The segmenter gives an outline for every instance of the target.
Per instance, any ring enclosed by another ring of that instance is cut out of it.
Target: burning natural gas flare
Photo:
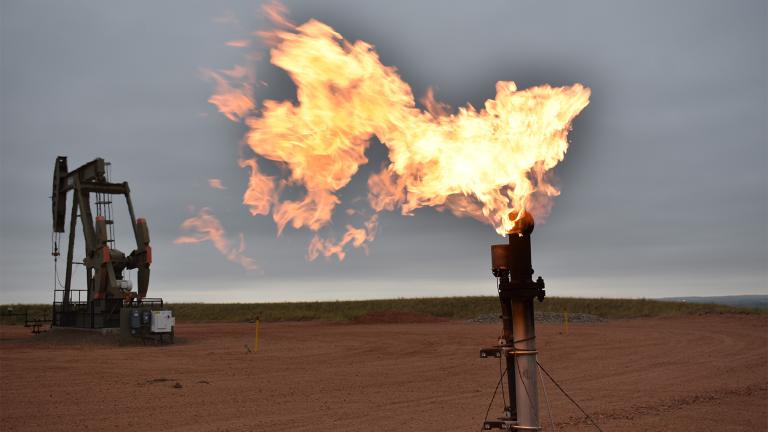
[[[256,156],[239,162],[252,174],[243,201],[254,215],[272,215],[279,234],[289,225],[295,229],[306,228],[316,233],[328,225],[341,201],[336,192],[348,185],[361,166],[368,162],[365,152],[373,135],[387,147],[389,160],[383,168],[368,179],[370,211],[353,210],[353,214],[372,214],[359,227],[348,225],[340,241],[314,236],[309,247],[308,259],[320,256],[344,258],[346,246],[363,247],[375,238],[378,212],[399,210],[405,216],[424,206],[449,211],[460,217],[468,216],[490,225],[501,235],[512,229],[524,209],[540,220],[549,212],[552,198],[560,193],[550,180],[551,170],[563,159],[568,147],[567,137],[573,119],[589,104],[590,90],[581,84],[559,87],[543,85],[520,90],[513,81],[496,82],[496,98],[487,100],[482,107],[464,106],[455,111],[436,100],[431,89],[421,101],[425,109],[418,108],[411,87],[401,79],[395,67],[383,65],[373,46],[363,41],[349,42],[331,27],[314,19],[299,26],[287,21],[284,7],[272,4],[265,11],[279,29],[258,33],[270,47],[270,62],[285,71],[296,85],[296,101],[263,100],[258,108],[253,96],[253,84],[242,69],[208,73],[216,82],[216,92],[209,101],[231,120],[243,122],[249,128],[244,141]],[[285,179],[266,176],[259,170],[259,159],[272,161],[287,169]],[[297,201],[280,196],[287,185],[301,185],[306,193]]]
[[[180,236],[175,239],[174,243],[179,244],[190,244],[211,241],[217,250],[223,254],[227,259],[240,265],[247,270],[259,270],[259,267],[254,260],[244,255],[245,245],[243,234],[239,233],[239,247],[233,246],[227,236],[227,234],[220,222],[211,212],[210,208],[201,208],[197,216],[186,219],[181,226],[183,230],[192,232],[189,234]]]

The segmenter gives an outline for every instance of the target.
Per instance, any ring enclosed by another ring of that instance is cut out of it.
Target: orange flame
[[[273,177],[263,175],[260,173],[257,162],[254,158],[249,160],[240,160],[240,167],[251,167],[251,172],[248,187],[243,197],[243,204],[250,206],[250,211],[253,216],[269,214],[271,205],[275,198],[274,185]]]
[[[368,219],[364,224],[363,228],[356,228],[351,225],[346,225],[346,231],[339,243],[329,239],[323,239],[316,235],[314,236],[309,245],[307,258],[311,261],[322,255],[327,258],[336,255],[340,261],[346,257],[345,247],[350,244],[355,248],[362,248],[368,255],[368,248],[366,242],[370,242],[374,240],[377,226],[377,214]]]
[[[216,89],[214,95],[211,96],[208,101],[217,107],[219,111],[232,121],[238,121],[241,119],[255,107],[252,97],[252,86],[247,83],[241,83],[239,87],[233,86],[225,76],[230,79],[239,81],[245,78],[247,72],[243,67],[239,66],[231,70],[226,70],[219,73],[207,70],[203,71],[203,75],[216,83]]]
[[[226,188],[223,184],[222,179],[212,178],[208,180],[209,186],[212,188],[216,189],[225,190]]]
[[[249,40],[245,39],[239,39],[237,40],[232,40],[227,42],[226,45],[231,47],[240,48],[244,48],[249,46],[250,42]]]
[[[227,259],[240,265],[247,270],[259,270],[259,267],[253,259],[243,255],[245,248],[244,236],[241,232],[239,235],[239,246],[235,247],[231,244],[224,229],[219,221],[211,212],[209,208],[202,208],[195,217],[188,218],[182,223],[181,228],[188,231],[193,231],[188,235],[184,235],[180,236],[174,240],[174,244],[192,244],[207,241],[211,241],[217,250],[223,254]]]
[[[244,142],[257,156],[276,162],[288,169],[289,176],[278,184],[302,185],[307,193],[299,200],[282,199],[273,179],[260,174],[255,159],[240,162],[251,169],[251,179],[243,200],[254,215],[272,214],[279,234],[287,225],[316,232],[328,225],[340,200],[336,193],[350,183],[360,166],[369,162],[364,154],[374,134],[388,149],[389,160],[382,170],[368,178],[368,203],[375,212],[399,210],[406,215],[421,207],[430,207],[483,221],[502,235],[513,228],[523,209],[540,218],[548,214],[552,198],[560,192],[550,181],[551,170],[563,159],[568,147],[567,135],[573,120],[589,103],[590,90],[580,84],[562,87],[545,85],[519,90],[513,81],[501,81],[496,84],[496,97],[486,101],[480,110],[468,105],[456,111],[436,100],[431,88],[422,100],[426,110],[417,107],[412,90],[399,76],[396,69],[382,64],[373,46],[363,41],[349,42],[328,25],[312,19],[299,27],[284,18],[285,9],[277,3],[266,7],[266,13],[281,29],[259,33],[271,47],[271,62],[288,74],[297,87],[297,102],[264,100],[259,111],[241,102],[242,94],[218,83],[217,92],[211,101],[231,120],[242,119],[249,129]],[[346,246],[363,247],[373,239],[377,220],[375,215],[360,228],[349,225],[339,243],[313,236],[308,254],[310,260],[320,256],[344,258]]]

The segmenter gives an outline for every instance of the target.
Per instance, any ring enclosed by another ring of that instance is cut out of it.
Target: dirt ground
[[[114,346],[110,337],[55,332],[33,337],[25,327],[0,327],[0,431],[144,430],[181,431],[478,431],[498,378],[498,360],[478,358],[479,348],[492,345],[500,330],[496,324],[476,324],[454,321],[382,324],[262,323],[260,350],[249,355],[244,345],[253,343],[254,324],[181,324],[177,327],[178,343],[171,346]],[[768,431],[768,316],[701,316],[685,318],[658,318],[571,325],[567,336],[556,323],[537,326],[541,363],[597,421],[604,431]],[[587,431],[594,430],[554,386],[546,384],[555,426],[559,431]],[[545,430],[552,430],[542,396],[542,419]],[[490,415],[500,413],[501,403],[498,397]]]

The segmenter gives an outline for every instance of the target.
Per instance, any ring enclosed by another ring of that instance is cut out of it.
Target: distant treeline
[[[352,321],[370,314],[386,312],[394,312],[429,315],[441,318],[457,320],[471,319],[486,314],[499,313],[499,301],[497,297],[483,296],[468,297],[425,298],[353,301],[299,302],[269,303],[186,303],[166,304],[173,310],[178,321],[187,322],[222,321],[238,322],[254,320],[257,316],[264,321],[306,321],[313,320],[336,321]],[[549,297],[542,303],[535,302],[536,311],[561,313],[566,310],[570,313],[586,313],[609,319],[716,314],[767,314],[767,310],[733,307],[714,304],[700,304],[642,299],[604,299]],[[41,314],[46,310],[50,315],[50,305],[0,305],[0,310],[4,315],[10,306],[17,313],[29,308],[31,314]]]

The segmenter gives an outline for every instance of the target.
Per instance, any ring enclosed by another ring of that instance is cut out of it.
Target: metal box
[[[152,311],[151,325],[150,329],[152,333],[171,333],[175,324],[175,319],[172,314],[172,311],[168,310],[162,310],[160,311]]]
[[[134,310],[129,310],[130,316],[130,328],[135,329],[137,329],[141,327],[141,320],[140,311],[136,309],[132,309]]]
[[[509,268],[509,264],[511,252],[510,245],[506,244],[497,244],[491,246],[492,269],[497,270],[495,269],[508,270]]]

